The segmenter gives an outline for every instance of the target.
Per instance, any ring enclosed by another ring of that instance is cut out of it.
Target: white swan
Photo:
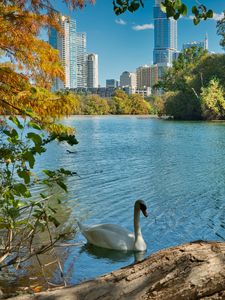
[[[85,226],[78,222],[78,225],[83,235],[84,235],[88,242],[97,246],[110,249],[128,251],[128,250],[139,251],[145,251],[147,248],[141,233],[140,222],[140,209],[145,217],[148,216],[146,204],[143,200],[136,200],[134,207],[134,233],[130,232],[118,225],[114,224],[102,224],[89,226]]]

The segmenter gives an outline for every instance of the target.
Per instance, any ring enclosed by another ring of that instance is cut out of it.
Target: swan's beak
[[[144,210],[143,213],[145,217],[148,217],[148,214],[147,210]]]

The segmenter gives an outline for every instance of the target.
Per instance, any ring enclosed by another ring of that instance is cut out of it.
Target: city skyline
[[[155,0],[145,1],[145,8],[139,10],[133,14],[127,13],[117,17],[114,13],[112,5],[110,1],[97,0],[95,5],[87,5],[83,10],[69,11],[65,4],[57,4],[57,8],[63,14],[69,15],[77,20],[77,31],[87,33],[87,53],[97,53],[99,57],[99,82],[101,86],[105,86],[105,80],[113,78],[119,80],[120,75],[125,71],[134,72],[138,66],[153,64],[154,31],[153,8]],[[209,46],[209,51],[222,53],[222,49],[219,45],[219,38],[216,34],[216,21],[224,8],[223,0],[214,1],[210,6],[211,1],[206,0],[205,3],[214,10],[215,16],[213,20],[203,21],[197,26],[194,26],[190,16],[184,17],[178,21],[178,50],[182,50],[182,44],[197,41],[203,41],[206,33],[208,34]]]

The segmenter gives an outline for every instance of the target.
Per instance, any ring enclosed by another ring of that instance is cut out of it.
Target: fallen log
[[[219,242],[213,242],[197,241],[171,248],[165,249],[153,254],[141,262],[126,267],[97,278],[93,280],[90,280],[75,286],[58,290],[53,290],[32,295],[23,295],[12,298],[15,300],[29,300],[33,299],[44,300],[95,300],[99,299],[110,300],[131,300],[135,299],[139,300],[154,299],[170,300],[195,299],[225,299],[225,243]]]

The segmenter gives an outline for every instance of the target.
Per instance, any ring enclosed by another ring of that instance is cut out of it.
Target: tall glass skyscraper
[[[167,18],[166,14],[162,12],[160,8],[160,4],[164,0],[155,0],[154,13],[154,42],[153,59],[153,63],[158,65],[159,79],[162,75],[163,71],[166,67],[172,66],[172,62],[177,51],[177,21],[172,18]]]
[[[87,63],[86,40],[86,33],[80,33],[76,31],[76,21],[67,16],[60,16],[60,23],[62,30],[62,34],[58,33],[54,28],[50,28],[49,42],[52,47],[59,50],[60,59],[62,64],[64,68],[65,77],[65,81],[63,82],[56,78],[53,90],[58,90],[66,88],[73,89],[80,87],[87,87]]]
[[[64,69],[65,77],[65,81],[63,82],[57,78],[53,87],[53,90],[58,90],[66,88],[77,88],[77,47],[76,34],[77,36],[76,29],[76,21],[71,19],[72,18],[64,16],[60,16],[60,25],[62,29],[63,34],[61,34],[54,29],[55,28],[50,28],[49,42],[51,46],[58,50],[59,50],[60,59]]]
[[[77,33],[77,75],[77,87],[87,87],[87,60],[86,41],[86,33]]]

